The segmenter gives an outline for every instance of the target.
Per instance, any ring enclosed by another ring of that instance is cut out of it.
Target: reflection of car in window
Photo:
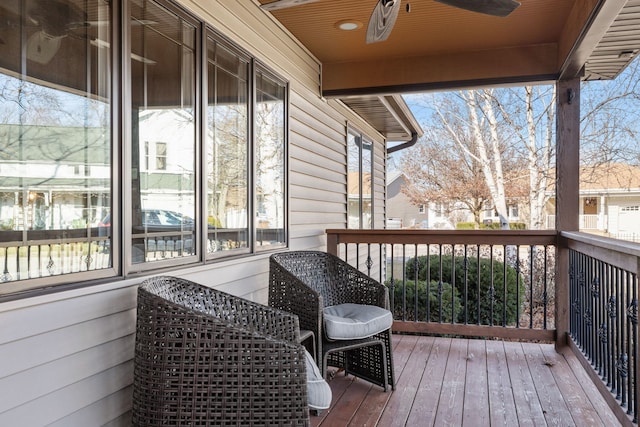
[[[160,227],[175,228],[179,226],[183,226],[183,228],[193,228],[193,219],[189,217],[184,216],[177,212],[165,210],[159,210],[153,209],[151,210],[143,210],[143,223],[142,225],[146,227]],[[98,224],[99,227],[111,227],[111,221],[110,214],[107,214]]]

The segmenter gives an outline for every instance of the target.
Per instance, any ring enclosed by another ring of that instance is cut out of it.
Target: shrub
[[[419,281],[417,288],[418,295],[417,308],[417,320],[415,305],[416,286],[414,280],[406,280],[404,288],[402,280],[395,280],[393,290],[390,294],[392,300],[394,319],[402,319],[410,321],[426,321],[451,323],[453,316],[456,323],[461,317],[462,309],[462,302],[457,289],[453,289],[453,309],[452,306],[452,286],[448,283],[442,283],[441,288],[436,281],[431,281],[429,288],[429,317],[427,320],[427,306],[426,302],[427,290],[425,281]],[[403,313],[404,302],[406,302],[406,312]],[[389,281],[385,284],[389,286]]]
[[[474,222],[458,222],[456,225],[456,229],[461,230],[472,230],[476,228],[476,223]]]
[[[466,258],[467,267],[465,273],[465,258],[461,256],[455,256],[455,277],[452,277],[452,255],[442,255],[442,272],[440,272],[440,259],[438,255],[431,255],[417,257],[418,271],[418,280],[423,281],[427,279],[427,260],[429,260],[429,281],[453,283],[462,299],[463,308],[466,303],[467,322],[481,324],[500,324],[512,325],[516,323],[518,311],[522,312],[522,305],[525,294],[524,278],[520,277],[520,288],[518,293],[518,276],[516,270],[510,266],[506,266],[506,305],[504,296],[505,282],[505,266],[502,261],[493,260],[493,274],[491,270],[491,258],[480,258],[480,288],[478,293],[478,259],[474,257]],[[415,280],[415,258],[410,258],[407,262],[405,270],[407,280]],[[464,320],[464,313],[460,319]],[[493,292],[492,288],[492,276],[493,278]]]
[[[456,229],[461,230],[471,230],[476,229],[476,222],[460,222],[456,224]],[[498,230],[501,228],[499,223],[496,222],[488,224],[480,224],[477,229],[486,230]],[[523,230],[527,229],[527,224],[520,222],[509,223],[511,230]]]

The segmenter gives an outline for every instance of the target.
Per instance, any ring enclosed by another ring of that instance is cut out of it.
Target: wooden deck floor
[[[348,426],[366,427],[375,426],[466,426],[473,427],[496,426],[601,426],[612,427],[620,424],[572,353],[558,354],[552,344],[523,343],[394,335],[394,356],[397,390],[387,392],[362,380],[338,374],[330,383],[333,393],[332,407],[318,416],[311,415],[311,425],[331,427]]]

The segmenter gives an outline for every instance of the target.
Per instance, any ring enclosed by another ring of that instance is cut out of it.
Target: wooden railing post
[[[580,161],[579,157],[580,139],[580,78],[576,77],[568,80],[557,81],[556,104],[557,111],[556,126],[556,144],[557,148],[556,161],[556,230],[558,234],[562,231],[579,231],[579,171]],[[555,320],[557,333],[556,348],[567,346],[567,336],[569,332],[570,309],[569,292],[569,252],[567,246],[559,239],[557,246],[558,256],[556,265],[555,286],[556,315]]]
[[[338,234],[334,233],[327,233],[327,252],[333,255],[338,256]]]

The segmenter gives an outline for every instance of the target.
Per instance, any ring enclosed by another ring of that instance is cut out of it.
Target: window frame
[[[131,0],[110,3],[109,36],[111,40],[108,71],[111,84],[109,91],[110,110],[107,127],[110,131],[110,211],[110,267],[92,271],[62,273],[50,276],[10,281],[3,284],[0,300],[16,299],[94,285],[109,280],[123,279],[170,269],[185,268],[216,263],[238,257],[251,257],[288,247],[290,234],[289,195],[289,161],[290,83],[277,72],[219,32],[214,27],[172,0],[151,0],[158,6],[178,16],[180,20],[194,27],[193,71],[194,97],[194,176],[195,224],[194,241],[195,251],[193,255],[157,261],[146,261],[133,264],[131,247],[133,242],[131,197],[132,159],[134,141],[131,116],[133,107],[131,49],[133,32],[129,26],[131,14]],[[205,111],[207,102],[207,40],[209,36],[249,62],[248,81],[248,130],[247,163],[248,249],[208,257],[206,246],[207,242],[206,188],[201,182],[207,171],[205,152],[207,119]],[[283,93],[282,130],[282,204],[283,208],[281,241],[276,244],[259,247],[256,240],[256,198],[256,143],[255,139],[256,77],[257,70],[282,86]],[[157,169],[156,143],[165,141],[149,141],[148,153],[138,153],[141,168],[147,163],[150,169]],[[83,170],[87,173],[86,163]]]
[[[352,229],[374,229],[375,225],[375,205],[374,201],[375,197],[374,179],[375,149],[374,139],[359,130],[355,127],[348,125],[346,135],[347,165],[347,228]],[[349,159],[350,157],[349,150],[350,136],[354,137],[358,146],[358,167],[357,171],[358,175],[358,228],[350,227],[349,217],[350,213],[349,206],[350,202],[349,197],[349,175],[352,171]],[[369,172],[369,186],[370,190],[369,197],[369,205],[370,227],[363,227],[365,211],[364,206],[365,198],[364,188],[365,190],[364,179],[366,172]],[[364,172],[364,144],[371,146],[370,161],[370,170]]]

